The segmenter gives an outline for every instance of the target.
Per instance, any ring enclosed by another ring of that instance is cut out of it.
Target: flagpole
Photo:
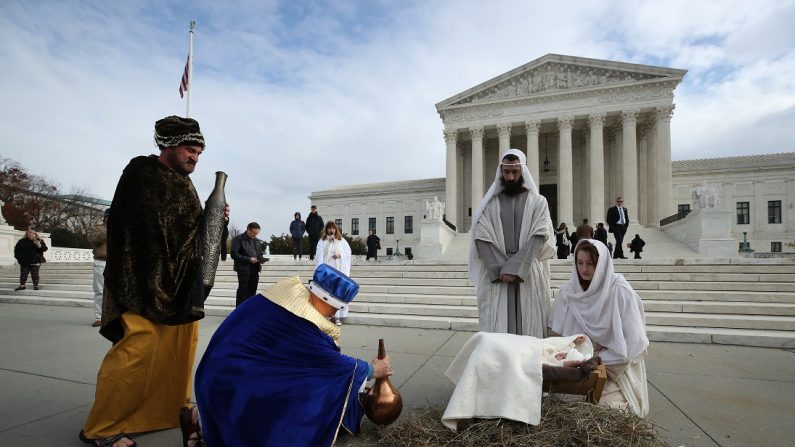
[[[191,96],[193,75],[192,73],[193,57],[193,41],[194,31],[196,23],[194,20],[190,20],[189,43],[188,68],[188,86],[187,90],[186,111],[186,117],[190,117]]]

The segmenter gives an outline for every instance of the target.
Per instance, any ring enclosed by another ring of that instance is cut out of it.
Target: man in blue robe
[[[358,283],[324,263],[316,269],[307,289],[297,276],[279,282],[260,295],[248,299],[229,315],[214,334],[197,370],[195,385],[204,441],[211,447],[264,446],[332,446],[341,427],[353,434],[358,433],[363,412],[357,396],[367,380],[392,374],[389,358],[374,359],[371,365],[364,361],[342,354],[337,343],[341,329],[328,320],[336,311],[348,306],[358,292]]]

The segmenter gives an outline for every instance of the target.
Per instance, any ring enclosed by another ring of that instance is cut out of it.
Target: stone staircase
[[[649,336],[651,340],[791,348],[795,348],[795,262],[787,259],[767,260],[727,259],[645,259],[616,261],[616,271],[623,273],[644,300]],[[446,329],[477,331],[477,309],[474,288],[468,285],[465,263],[395,261],[372,263],[355,259],[352,269],[353,276],[361,285],[360,295],[352,305],[348,324]],[[0,267],[0,302],[92,307],[91,263],[53,263],[42,265],[40,290],[13,291],[18,279],[18,266]],[[206,304],[209,315],[227,315],[233,308],[237,280],[230,261],[220,264],[215,286]],[[299,262],[276,258],[265,266],[260,282],[260,291],[286,276],[298,275],[308,281],[314,266],[307,261]],[[553,297],[557,295],[558,287],[568,280],[572,266],[571,259],[551,261]],[[92,320],[91,310],[86,309],[86,323]]]

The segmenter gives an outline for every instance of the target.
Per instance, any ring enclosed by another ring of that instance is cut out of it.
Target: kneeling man
[[[341,329],[328,319],[338,310],[346,308],[358,292],[358,284],[342,273],[323,263],[316,269],[307,289],[297,276],[278,282],[266,291],[247,300],[229,315],[214,334],[197,370],[195,387],[204,438],[209,446],[330,446],[334,444],[339,429],[343,428],[352,433],[358,433],[364,411],[356,397],[367,379],[389,376],[391,372],[389,357],[371,363],[342,354],[337,343]]]

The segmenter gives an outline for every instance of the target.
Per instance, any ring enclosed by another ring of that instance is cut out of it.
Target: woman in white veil
[[[568,336],[583,333],[593,341],[595,355],[599,355],[606,366],[608,377],[600,403],[609,407],[628,408],[643,418],[647,415],[649,407],[644,358],[649,342],[645,329],[645,315],[642,300],[622,275],[614,272],[612,260],[607,247],[601,242],[589,238],[579,241],[575,249],[575,261],[569,282],[561,286],[550,316],[550,335]]]

